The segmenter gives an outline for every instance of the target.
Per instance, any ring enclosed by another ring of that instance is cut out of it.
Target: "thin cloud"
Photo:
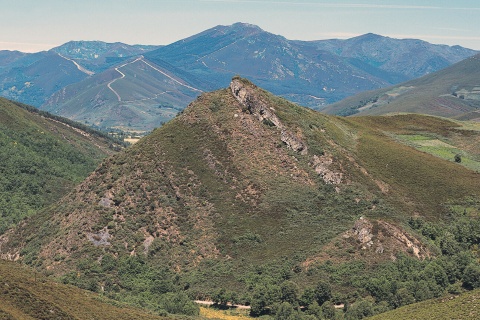
[[[229,3],[245,3],[272,4],[295,5],[305,5],[322,7],[337,8],[355,8],[378,9],[399,9],[416,10],[420,9],[427,10],[480,10],[480,7],[453,7],[431,6],[412,5],[390,4],[372,4],[366,3],[346,4],[326,2],[320,3],[315,2],[295,1],[278,1],[256,0],[199,0],[199,2]]]
[[[412,39],[425,39],[446,40],[476,40],[480,41],[480,36],[456,36],[438,35],[416,34],[392,34],[388,36],[395,38]]]
[[[433,29],[436,30],[447,31],[464,32],[470,32],[473,30],[465,29],[456,28],[442,27],[438,27]]]
[[[16,50],[24,52],[31,52],[29,53],[36,52],[46,50],[48,50],[58,45],[58,44],[35,43],[19,42],[6,42],[0,41],[0,50],[12,50],[12,51]]]

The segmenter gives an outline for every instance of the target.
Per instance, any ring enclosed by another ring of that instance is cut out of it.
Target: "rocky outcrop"
[[[104,228],[96,233],[87,233],[87,239],[96,246],[110,246],[111,244],[108,240],[110,239],[111,235],[110,235],[107,227]]]
[[[291,149],[303,155],[308,154],[308,149],[306,143],[296,135],[289,131],[282,123],[275,113],[274,108],[268,106],[268,103],[256,94],[255,94],[253,85],[250,86],[245,84],[240,78],[234,78],[230,84],[230,88],[234,97],[243,105],[243,111],[256,117],[259,121],[269,125],[274,126],[281,130],[281,141],[285,143]]]
[[[363,217],[356,221],[352,229],[343,234],[343,239],[354,239],[361,249],[362,250],[367,250],[372,249],[377,254],[382,254],[386,251],[388,251],[394,260],[394,252],[402,251],[407,253],[412,254],[418,258],[425,258],[430,256],[429,252],[419,240],[408,234],[399,227],[387,222],[381,220],[371,221]]]
[[[231,83],[230,86],[233,94],[240,103],[245,107],[244,111],[246,111],[253,115],[260,121],[269,121],[277,127],[282,129],[283,125],[274,112],[271,108],[254,93],[252,89],[245,86],[241,79],[234,78]]]
[[[321,176],[325,183],[330,184],[337,185],[342,182],[343,172],[337,172],[331,169],[331,165],[333,164],[333,157],[330,155],[324,155],[320,156],[314,155],[311,164],[315,171],[317,173]]]

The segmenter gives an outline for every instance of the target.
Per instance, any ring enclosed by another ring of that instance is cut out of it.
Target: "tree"
[[[332,298],[331,288],[329,284],[329,283],[322,281],[317,284],[317,285],[315,289],[315,299],[320,306],[325,302]]]
[[[335,319],[335,307],[330,303],[324,303],[321,308],[322,310],[323,316],[327,319]]]
[[[277,320],[293,320],[298,318],[298,315],[291,304],[287,302],[284,302],[280,304],[275,306],[274,310],[275,314],[274,319]]]
[[[312,288],[305,289],[305,290],[300,298],[300,305],[305,306],[310,306],[315,300],[315,290]],[[318,306],[318,303],[317,304]]]
[[[176,293],[167,293],[161,296],[159,306],[160,304],[161,309],[173,314],[182,314],[196,316],[194,315],[199,315],[199,307],[196,303],[189,299],[189,297],[183,292]]]
[[[458,163],[461,163],[462,159],[461,160],[461,156],[460,154],[456,154],[454,157],[454,161]]]
[[[438,285],[444,288],[449,284],[447,275],[443,267],[438,264],[437,262],[433,261],[427,265],[423,273],[426,281],[430,281],[432,280]]]
[[[298,295],[299,289],[297,285],[294,282],[290,281],[286,281],[281,284],[280,288],[280,292],[281,296],[280,298],[282,302],[287,302],[291,304],[293,307],[298,306]]]
[[[480,265],[477,263],[471,263],[465,268],[462,279],[463,281],[463,285],[467,288],[472,289],[479,288],[480,286]]]
[[[345,314],[345,319],[350,320],[358,319],[362,319],[366,317],[374,315],[374,311],[372,303],[370,301],[362,299],[351,306],[348,309]]]
[[[228,302],[230,300],[231,296],[232,295],[223,288],[222,288],[215,292],[215,293],[212,298],[213,302],[221,307],[226,307]]]
[[[265,307],[267,306],[268,300],[266,294],[266,290],[265,286],[257,286],[254,291],[252,295],[251,304],[250,315],[256,317],[262,315],[265,311]]]
[[[401,306],[407,305],[415,302],[415,299],[411,293],[405,288],[401,288],[395,293],[394,298],[394,306],[397,308]]]

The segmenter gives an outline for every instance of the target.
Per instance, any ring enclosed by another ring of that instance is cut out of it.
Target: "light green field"
[[[454,161],[455,154],[460,154],[462,160],[460,164],[474,171],[480,171],[480,163],[478,155],[472,154],[460,147],[458,147],[444,137],[438,138],[433,135],[410,134],[405,134],[403,135],[394,135],[398,140],[419,150],[449,161]],[[468,123],[468,130],[477,129],[477,125]],[[461,128],[463,129],[467,128],[467,126]]]

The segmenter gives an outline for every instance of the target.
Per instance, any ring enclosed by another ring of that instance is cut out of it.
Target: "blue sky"
[[[416,38],[439,44],[458,45],[480,50],[480,0],[416,0],[316,0],[131,0],[0,0],[0,50],[17,50],[31,52],[46,50],[71,40],[99,40],[109,42],[124,42],[130,44],[168,44],[220,24],[227,25],[237,22],[253,23],[272,33],[280,34],[289,39],[314,40],[337,38],[347,38],[370,32],[397,38]]]

